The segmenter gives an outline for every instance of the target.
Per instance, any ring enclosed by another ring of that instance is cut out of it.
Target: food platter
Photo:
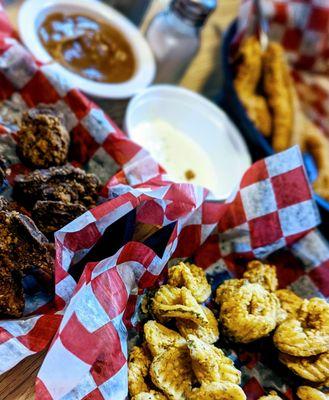
[[[14,88],[1,106],[15,111],[15,119],[2,121],[1,147],[7,158],[3,165],[5,187],[2,192],[10,202],[13,194],[18,204],[4,205],[0,213],[8,218],[2,223],[8,231],[7,238],[16,237],[14,253],[29,265],[29,256],[36,261],[47,239],[40,240],[40,228],[54,245],[56,254],[54,272],[55,298],[39,288],[46,287],[40,268],[24,271],[25,309],[23,317],[0,320],[0,350],[3,357],[2,372],[18,365],[0,379],[0,394],[4,400],[34,398],[33,389],[21,394],[27,386],[14,376],[25,370],[33,386],[35,366],[42,362],[35,386],[35,399],[125,399],[129,390],[133,399],[148,398],[224,398],[228,393],[236,399],[266,399],[265,395],[290,400],[295,392],[302,400],[325,394],[310,386],[322,387],[327,375],[307,375],[309,362],[314,367],[314,356],[321,371],[328,345],[326,314],[328,246],[316,229],[320,221],[300,152],[296,147],[257,162],[246,171],[238,187],[224,203],[210,200],[206,190],[191,184],[172,181],[154,158],[124,135],[105,113],[46,66],[36,65],[28,54],[10,38],[10,50],[16,68],[10,71],[5,64],[2,73]],[[316,331],[314,340],[306,345],[298,343],[300,353],[292,354],[288,343],[293,331],[291,322]],[[24,136],[35,135],[33,142],[38,143],[40,115],[51,133],[46,142],[46,149],[31,144]],[[24,63],[28,89],[15,86],[15,73],[20,73],[20,60]],[[56,227],[63,205],[77,208],[77,216],[69,208],[70,220]],[[253,298],[247,306],[247,320],[237,318],[249,296]],[[253,312],[262,314],[255,333],[251,327]],[[142,389],[130,389],[131,383],[142,382]],[[40,212],[40,201],[53,204]],[[214,367],[202,360],[209,357],[215,362]],[[324,318],[324,327],[311,324]],[[10,395],[16,379],[18,388],[14,395]],[[29,221],[29,216],[36,220],[38,228]],[[301,367],[295,356],[304,358]],[[140,358],[146,365],[133,363]],[[35,362],[26,356],[36,354]]]

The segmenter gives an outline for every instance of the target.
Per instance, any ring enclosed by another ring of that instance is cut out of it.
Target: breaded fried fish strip
[[[132,348],[132,349],[129,355],[128,372],[128,384],[129,392],[131,396],[135,396],[142,392],[148,392],[149,388],[146,382],[145,383],[145,378],[148,374],[149,368],[151,361],[150,357],[145,348],[136,346]]]
[[[265,91],[273,118],[272,137],[272,144],[275,151],[278,152],[285,150],[291,145],[292,134],[294,122],[294,118],[292,86],[292,80],[290,76],[288,65],[285,58],[284,50],[280,44],[274,42],[270,42],[263,56],[264,70],[264,91]]]
[[[329,395],[322,392],[314,388],[306,386],[300,386],[297,391],[297,395],[300,399],[301,400],[327,400],[329,399]]]

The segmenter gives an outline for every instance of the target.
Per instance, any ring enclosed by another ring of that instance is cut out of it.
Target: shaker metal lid
[[[172,0],[171,5],[171,9],[176,12],[179,16],[188,22],[196,26],[202,26],[205,22],[208,17],[216,8],[217,4],[217,0]]]

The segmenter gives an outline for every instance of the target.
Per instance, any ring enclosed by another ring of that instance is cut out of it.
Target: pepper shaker
[[[157,72],[156,83],[177,83],[180,81],[200,47],[200,32],[210,14],[215,10],[217,4],[217,0],[172,0],[168,8],[154,17],[149,26],[146,32],[146,37],[157,61]]]

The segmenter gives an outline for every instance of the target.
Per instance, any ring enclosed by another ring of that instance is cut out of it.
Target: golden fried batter
[[[296,317],[298,312],[298,311],[303,303],[303,299],[301,298],[292,291],[288,289],[279,289],[281,290],[276,290],[275,293],[279,300],[282,308],[287,312],[289,318]]]
[[[307,357],[297,357],[282,353],[280,353],[279,360],[295,373],[297,375],[309,381],[318,383],[322,383],[329,379],[329,351],[315,356]]]
[[[204,306],[201,306],[207,318],[208,324],[204,326],[196,324],[195,322],[189,320],[179,319],[176,320],[176,325],[181,335],[185,338],[190,334],[197,336],[199,338],[205,342],[211,344],[215,343],[219,338],[218,322],[215,316],[212,311],[208,308]]]
[[[168,399],[181,400],[186,399],[192,388],[192,382],[195,380],[187,347],[181,347],[177,348],[173,347],[155,357],[150,367],[150,376],[155,386],[165,393],[170,398]]]
[[[329,306],[326,301],[319,298],[313,298],[309,300],[304,300],[302,305],[298,312],[297,319],[289,319],[281,324],[277,329],[274,335],[274,343],[280,351],[294,356],[305,357],[316,355],[328,351],[329,347]]]
[[[193,264],[180,262],[178,265],[169,268],[168,275],[168,284],[175,287],[185,287],[190,290],[192,294],[199,303],[202,303],[208,299],[211,294],[211,287],[208,282],[205,274],[204,270],[200,268]]]
[[[281,397],[279,397],[275,391],[271,391],[268,395],[260,397],[258,400],[282,400]]]
[[[201,306],[197,302],[190,291],[186,287],[178,288],[168,285],[164,285],[159,288],[152,300],[152,310],[157,319],[162,320],[165,318],[178,318],[190,320],[201,325],[207,325],[208,323],[206,316]]]
[[[291,144],[293,125],[294,122],[293,117],[292,90],[292,81],[289,72],[288,65],[285,59],[284,50],[280,44],[274,42],[270,42],[263,56],[264,78],[264,90],[266,94],[271,113],[273,117],[272,140],[273,149],[277,152],[282,151],[288,148]]]
[[[302,400],[327,400],[329,399],[329,395],[322,392],[314,388],[306,386],[302,386],[298,388],[297,392],[297,396]]]
[[[220,304],[225,300],[229,300],[234,292],[238,289],[245,285],[249,285],[249,282],[245,279],[229,279],[220,284],[216,290],[216,294],[215,301],[219,304]]]
[[[184,338],[178,333],[170,329],[155,321],[149,320],[144,326],[144,333],[146,342],[149,349],[153,357],[158,355],[169,348],[176,347],[186,346],[186,342]]]
[[[245,39],[240,46],[237,58],[236,76],[234,82],[234,86],[241,101],[246,110],[249,117],[259,131],[263,133],[267,138],[271,133],[271,124],[272,126],[271,116],[266,101],[264,97],[256,93],[256,89],[261,77],[262,67],[262,52],[260,44],[257,38],[253,36]]]
[[[275,329],[279,319],[281,320],[281,308],[278,300],[276,296],[268,291],[258,284],[253,284],[248,282],[243,284],[240,288],[231,290],[230,296],[224,295],[224,299],[221,304],[220,313],[220,320],[223,326],[224,331],[234,342],[247,343],[256,340],[268,335],[271,331]]]
[[[246,396],[241,387],[235,384],[227,382],[217,382],[213,383],[200,385],[202,387],[193,389],[192,394],[187,398],[190,400],[246,400]]]
[[[247,266],[247,271],[243,274],[243,278],[247,279],[250,283],[258,283],[266,289],[271,292],[275,291],[278,286],[278,281],[276,273],[276,267],[272,265],[266,264],[256,260],[252,260],[254,261],[249,262]]]
[[[193,335],[187,335],[187,343],[190,353],[194,373],[200,383],[223,382],[229,382],[237,384],[241,383],[241,372],[235,368],[232,360],[225,356],[221,350],[210,344],[204,342],[195,336]]]
[[[149,367],[151,363],[151,360],[145,349],[146,348],[136,346],[132,348],[129,356],[128,373],[128,386],[130,395],[133,396],[137,395],[143,392],[149,392],[149,388],[145,381],[145,377],[148,375]]]
[[[142,392],[132,398],[132,400],[166,400],[168,399],[166,396],[159,392],[151,390],[150,392]]]

